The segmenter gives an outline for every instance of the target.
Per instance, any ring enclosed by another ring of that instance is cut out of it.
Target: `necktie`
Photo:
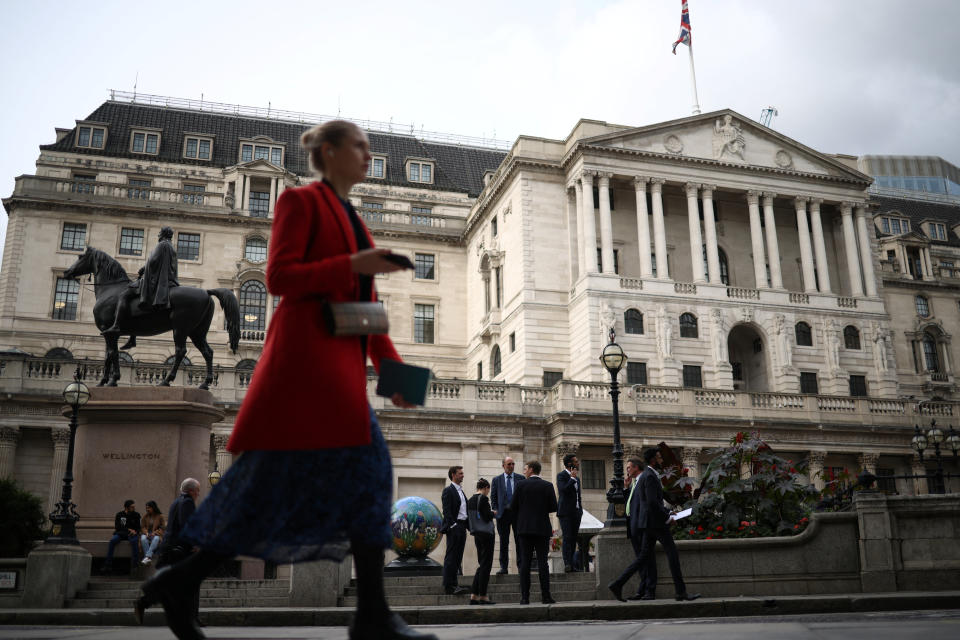
[[[629,516],[630,514],[630,505],[632,501],[632,497],[637,484],[637,480],[638,479],[634,478],[629,495],[627,502],[626,511],[626,515]]]
[[[512,479],[512,474],[506,475],[506,501],[509,506],[512,497],[513,492]]]

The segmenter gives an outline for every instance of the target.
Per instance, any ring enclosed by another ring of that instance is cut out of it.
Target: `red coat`
[[[283,297],[272,317],[262,353],[227,446],[230,451],[322,449],[370,444],[368,401],[366,391],[366,369],[360,337],[332,337],[326,329],[321,312],[322,301],[358,301],[360,294],[359,276],[350,269],[350,255],[358,251],[353,225],[335,192],[322,182],[287,190],[278,199],[270,242],[266,284],[271,294]],[[379,334],[368,338],[368,353],[378,371],[381,358],[401,360],[388,336]],[[364,226],[371,247],[374,242]]]

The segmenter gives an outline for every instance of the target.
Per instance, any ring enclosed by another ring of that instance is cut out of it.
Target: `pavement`
[[[441,640],[678,640],[684,639],[707,640],[955,640],[960,637],[960,609],[867,613],[812,614],[794,616],[771,616],[599,622],[594,621],[511,624],[453,625],[418,626],[418,630],[436,633]],[[46,626],[0,626],[0,638],[12,640],[171,640],[174,636],[165,628]],[[210,640],[344,640],[348,635],[343,627],[233,627],[223,626],[203,629]]]

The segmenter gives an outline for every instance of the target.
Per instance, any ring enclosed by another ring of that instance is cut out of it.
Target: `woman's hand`
[[[391,400],[395,406],[402,408],[409,409],[416,406],[407,402],[403,397],[401,393],[397,392],[391,398]]]
[[[360,251],[350,256],[351,264],[351,268],[353,272],[371,276],[380,273],[387,273],[402,270],[404,267],[385,259],[384,256],[391,253],[390,249],[382,248],[373,248]]]

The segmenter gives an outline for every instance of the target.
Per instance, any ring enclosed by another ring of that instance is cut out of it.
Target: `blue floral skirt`
[[[288,451],[251,451],[243,453],[231,466],[186,524],[182,537],[191,544],[225,555],[247,555],[279,564],[327,559],[340,560],[349,552],[351,539],[363,544],[386,549],[393,543],[389,524],[392,490],[392,469],[389,451],[372,408],[370,414],[372,440],[371,445],[320,450]]]

